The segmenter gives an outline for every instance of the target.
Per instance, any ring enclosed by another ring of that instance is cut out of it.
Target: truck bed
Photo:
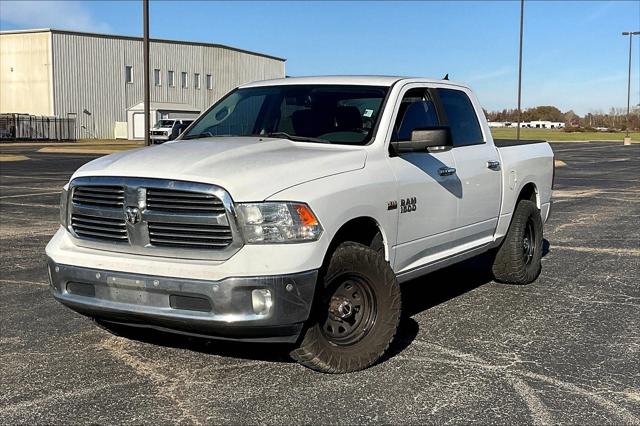
[[[519,139],[521,140],[513,139],[494,139],[494,143],[497,148],[500,148],[514,146],[534,144],[547,142],[542,140],[529,140]]]

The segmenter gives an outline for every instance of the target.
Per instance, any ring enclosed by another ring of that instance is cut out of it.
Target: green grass
[[[566,132],[562,130],[521,128],[520,139],[537,139],[553,141],[580,141],[601,140],[622,141],[625,135],[625,132]],[[516,128],[492,128],[492,134],[495,139],[516,139]],[[640,141],[640,132],[631,132],[630,135],[633,141]]]

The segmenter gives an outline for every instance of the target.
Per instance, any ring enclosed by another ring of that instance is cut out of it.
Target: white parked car
[[[397,331],[401,310],[400,283],[484,252],[492,253],[494,278],[506,283],[527,284],[539,277],[543,247],[543,224],[549,215],[554,163],[552,148],[545,142],[494,141],[479,102],[468,87],[451,81],[393,77],[309,77],[257,82],[238,87],[210,108],[176,141],[159,146],[109,155],[88,163],[73,174],[61,197],[61,227],[46,248],[53,296],[65,305],[106,325],[119,323],[225,339],[296,343],[291,356],[309,368],[337,374],[367,368],[382,357]]]
[[[176,139],[194,120],[192,119],[160,119],[150,131],[150,139],[153,144],[159,144],[167,141]]]

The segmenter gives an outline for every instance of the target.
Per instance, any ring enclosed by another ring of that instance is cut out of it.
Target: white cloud
[[[512,73],[513,69],[510,67],[501,67],[501,68],[486,72],[481,72],[473,75],[466,81],[473,82],[484,80],[491,80],[506,76]]]
[[[106,23],[95,19],[82,2],[64,0],[48,1],[8,1],[2,0],[0,3],[0,19],[5,23],[9,23],[22,28],[49,28],[96,32],[112,32],[110,26]]]
[[[608,1],[603,3],[602,3],[595,9],[590,12],[582,21],[583,24],[590,23],[596,21],[600,19],[613,7],[615,2]]]

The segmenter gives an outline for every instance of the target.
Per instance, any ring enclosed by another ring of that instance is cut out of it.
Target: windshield
[[[364,145],[371,139],[388,87],[334,85],[284,85],[238,89],[221,100],[202,116],[182,139],[190,139],[209,136],[264,136],[283,137],[298,141],[325,142],[339,144]]]
[[[174,123],[174,120],[159,120],[156,124],[155,126],[156,128],[167,127],[172,127]]]

